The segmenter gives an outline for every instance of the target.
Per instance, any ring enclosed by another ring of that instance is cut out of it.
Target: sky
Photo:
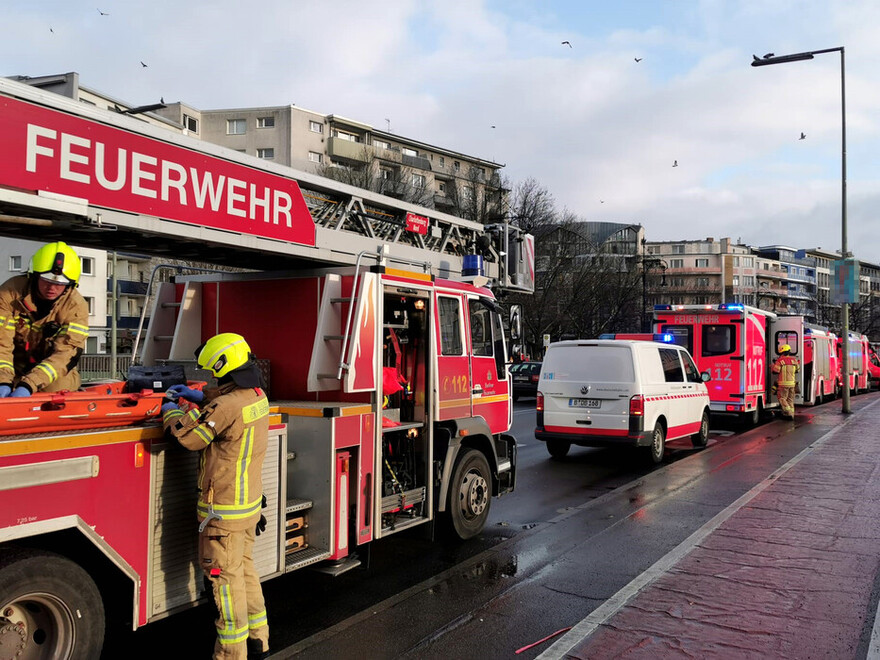
[[[200,109],[287,105],[346,116],[407,137],[502,164],[512,185],[533,177],[552,194],[558,206],[586,220],[642,224],[649,242],[729,237],[745,244],[840,250],[842,242],[841,58],[838,52],[818,55],[813,60],[755,68],[751,58],[845,47],[847,246],[856,258],[880,264],[880,157],[880,38],[880,3],[872,0],[268,0],[258,2],[170,0],[3,0],[4,35],[0,43],[0,75],[45,75],[76,70],[83,85],[134,105],[178,100]]]

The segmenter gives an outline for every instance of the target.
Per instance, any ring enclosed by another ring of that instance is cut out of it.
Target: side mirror
[[[701,378],[702,382],[707,382],[711,380],[711,375],[709,371],[705,371],[701,373]]]

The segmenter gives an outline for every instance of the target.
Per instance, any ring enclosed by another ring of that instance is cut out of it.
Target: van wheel
[[[448,493],[447,512],[452,530],[462,540],[467,540],[479,534],[482,530],[488,517],[492,492],[492,479],[488,463],[482,452],[472,448],[464,449],[456,462]]]
[[[699,432],[691,436],[691,440],[694,447],[702,448],[706,446],[708,442],[709,430],[709,412],[704,410],[701,420]]]
[[[665,433],[661,423],[657,421],[652,436],[652,444],[647,448],[650,459],[653,464],[658,464],[662,462],[665,454]]]
[[[571,443],[560,440],[547,440],[546,443],[548,451],[551,457],[558,460],[565,458],[570,450]]]
[[[2,653],[2,657],[14,657],[33,658],[96,658],[100,656],[104,638],[104,609],[102,599],[95,583],[83,569],[68,559],[56,554],[42,551],[21,549],[9,552],[0,563],[0,651],[10,651],[9,655]]]

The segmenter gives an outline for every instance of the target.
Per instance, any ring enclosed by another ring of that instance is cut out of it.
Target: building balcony
[[[419,156],[413,156],[405,154],[402,154],[402,159],[401,161],[402,165],[422,170],[431,171],[432,169],[430,161],[426,158]]]
[[[337,137],[330,137],[328,140],[328,154],[331,158],[348,160],[359,163],[366,163],[369,159],[369,152],[363,143],[358,142],[354,142]]]
[[[450,208],[454,206],[454,202],[448,196],[441,194],[434,194],[434,202],[435,208]]]
[[[126,280],[117,280],[117,293],[121,295],[138,296],[145,296],[147,292],[148,283]],[[107,281],[107,293],[112,293],[112,279],[108,278]]]
[[[779,280],[787,278],[787,274],[780,269],[756,269],[755,274],[758,279],[770,279]]]

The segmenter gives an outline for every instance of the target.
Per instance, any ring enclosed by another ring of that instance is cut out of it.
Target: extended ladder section
[[[507,222],[485,225],[262,160],[106,110],[9,80],[0,79],[0,143],[5,163],[0,170],[0,234],[37,240],[61,240],[78,245],[266,271],[355,264],[360,253],[377,253],[390,245],[390,258],[424,264],[435,276],[456,279],[476,274],[463,267],[466,255],[482,256],[486,276],[494,289],[530,292],[534,290],[534,241]]]

